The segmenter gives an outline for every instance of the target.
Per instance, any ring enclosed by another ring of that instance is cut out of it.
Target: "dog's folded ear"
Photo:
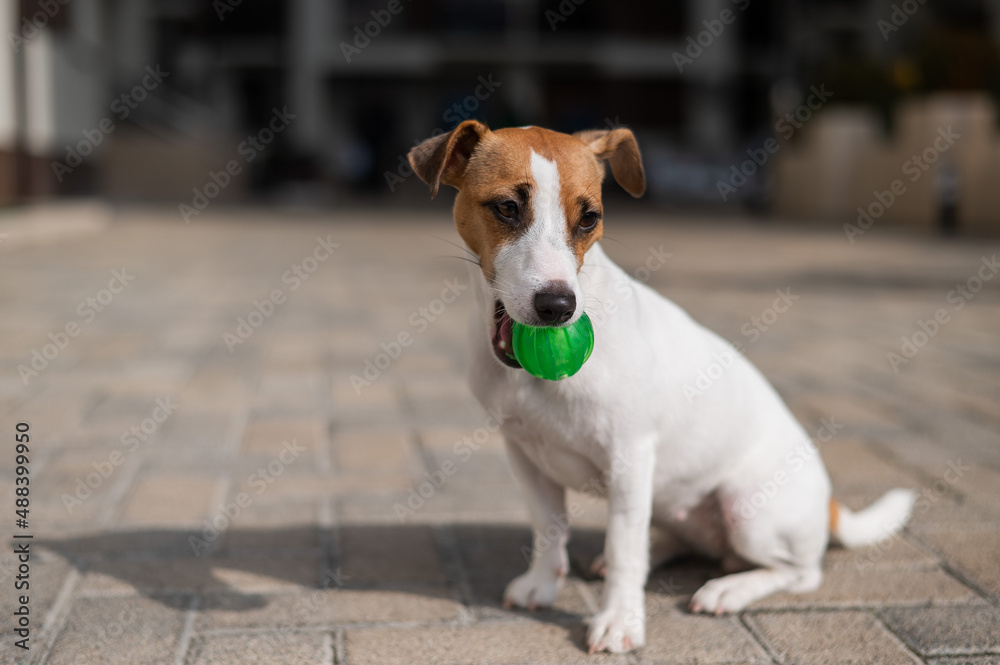
[[[598,158],[609,162],[615,180],[633,197],[639,197],[645,192],[646,182],[639,149],[633,133],[625,128],[580,131],[572,135],[589,146]]]
[[[435,136],[424,141],[412,149],[408,155],[409,162],[420,179],[430,186],[432,198],[435,196],[441,183],[457,187],[473,152],[480,139],[490,131],[485,124],[475,120],[468,120],[461,123],[450,132]]]

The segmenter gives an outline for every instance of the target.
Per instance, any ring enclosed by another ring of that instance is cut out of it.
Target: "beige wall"
[[[238,199],[246,195],[249,185],[248,166],[235,149],[240,140],[235,137],[221,137],[213,141],[202,141],[180,135],[172,136],[167,141],[142,132],[121,128],[110,135],[98,165],[98,188],[102,193],[116,198],[133,199],[146,199],[191,204],[194,188],[202,189],[211,180],[210,173],[224,171],[229,160],[238,160],[244,174],[229,179],[229,184],[219,192],[218,200]]]
[[[799,142],[786,146],[776,155],[774,205],[776,214],[788,217],[854,223],[859,219],[858,206],[878,213],[875,192],[890,192],[894,180],[902,181],[896,189],[905,188],[874,223],[930,229],[937,225],[940,195],[940,169],[945,160],[951,160],[958,175],[958,203],[959,227],[963,232],[1000,234],[1000,134],[996,131],[995,108],[986,95],[938,95],[907,101],[898,108],[893,135],[885,136],[874,113],[861,108],[834,107],[818,115],[803,129]],[[930,149],[936,161],[914,181],[918,167],[912,158]],[[960,136],[947,149],[939,152],[934,146],[946,145],[939,133],[949,127]]]

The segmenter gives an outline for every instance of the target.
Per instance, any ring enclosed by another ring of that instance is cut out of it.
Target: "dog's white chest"
[[[524,386],[498,391],[499,410],[507,415],[503,427],[504,433],[511,444],[517,445],[534,464],[547,476],[559,484],[572,489],[593,488],[600,482],[601,470],[593,460],[600,459],[602,452],[592,423],[586,418],[582,420],[569,403]]]

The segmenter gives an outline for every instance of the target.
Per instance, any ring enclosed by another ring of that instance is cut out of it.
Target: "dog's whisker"
[[[623,283],[627,283],[627,279],[617,279],[613,280],[607,280],[599,282],[589,283],[586,285],[589,287],[593,287],[600,286],[606,284]]]
[[[480,261],[480,258],[473,252],[464,246],[442,237],[436,236],[430,236],[433,238],[440,241],[444,242],[457,248],[466,253],[477,261]]]
[[[614,237],[609,235],[605,233],[602,237],[602,241],[606,239],[611,241],[625,248],[630,248],[632,247]]]
[[[441,255],[434,258],[443,259],[455,259],[465,261],[476,265],[481,267],[481,263],[477,260],[470,259],[466,257],[457,256],[451,255]]]

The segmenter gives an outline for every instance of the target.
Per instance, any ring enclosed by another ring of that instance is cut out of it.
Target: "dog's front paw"
[[[564,576],[560,576],[557,572],[548,572],[534,567],[527,572],[511,581],[506,588],[503,599],[504,608],[519,607],[527,608],[532,611],[540,607],[547,607],[552,605],[561,589]]]
[[[605,651],[613,653],[624,653],[643,646],[645,642],[645,615],[643,610],[639,607],[630,610],[614,608],[609,608],[601,611],[590,620],[587,640],[590,654]]]

